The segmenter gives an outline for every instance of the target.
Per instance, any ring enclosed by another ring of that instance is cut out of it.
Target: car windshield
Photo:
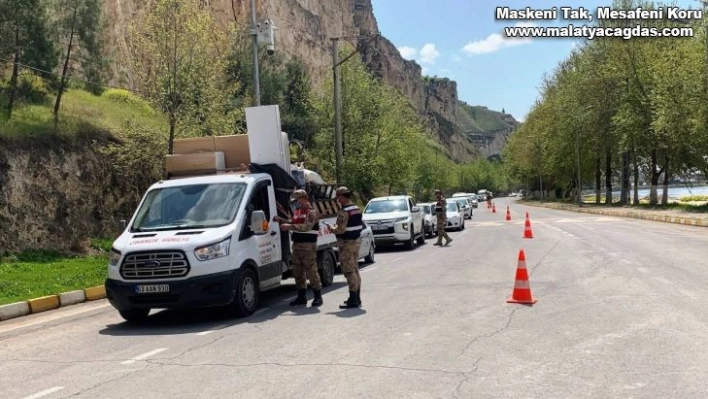
[[[452,202],[448,202],[446,206],[447,206],[447,211],[450,212],[457,212],[459,211],[457,202],[455,201],[450,201]]]
[[[460,206],[461,207],[467,206],[469,205],[466,199],[462,198],[457,199],[457,198],[453,200],[456,201]]]
[[[149,192],[139,210],[132,228],[133,231],[153,231],[215,227],[228,224],[234,219],[244,195],[247,186],[242,183],[219,183],[217,184],[199,184],[156,189]]]
[[[387,213],[391,212],[406,211],[408,210],[407,201],[404,199],[399,199],[395,200],[383,200],[371,201],[366,207],[364,211],[365,214]]]

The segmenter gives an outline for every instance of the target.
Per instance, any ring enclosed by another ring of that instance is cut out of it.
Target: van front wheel
[[[259,289],[255,273],[251,269],[247,267],[236,276],[235,295],[231,305],[233,312],[236,317],[244,317],[252,315],[258,306],[259,296]]]

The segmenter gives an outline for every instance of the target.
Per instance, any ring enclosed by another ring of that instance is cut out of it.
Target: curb
[[[689,215],[681,217],[673,215],[665,215],[653,214],[648,211],[627,210],[614,212],[602,209],[584,208],[579,208],[576,206],[571,206],[560,204],[544,204],[529,202],[524,202],[521,204],[530,206],[581,213],[597,214],[598,215],[631,218],[670,223],[701,227],[708,227],[708,217],[693,217]]]
[[[88,301],[96,300],[106,298],[105,286],[96,286],[80,290],[73,291],[31,299],[27,301],[18,302],[0,306],[0,321],[2,321],[31,314],[38,313]]]

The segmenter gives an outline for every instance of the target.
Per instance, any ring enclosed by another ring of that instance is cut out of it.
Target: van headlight
[[[196,258],[201,261],[205,261],[222,257],[230,255],[229,254],[231,236],[229,238],[217,243],[195,249],[194,253]]]
[[[119,263],[121,257],[121,253],[115,249],[111,248],[108,262],[110,266],[117,266]]]
[[[406,217],[400,217],[395,220],[396,223],[400,222],[404,222],[408,220],[410,218]]]

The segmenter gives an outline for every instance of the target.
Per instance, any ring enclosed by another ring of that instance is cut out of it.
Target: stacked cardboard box
[[[245,170],[250,162],[248,135],[231,135],[227,136],[211,136],[195,138],[179,139],[174,141],[173,153],[166,156],[166,168],[169,176],[177,176],[222,173],[229,171],[238,171]]]

